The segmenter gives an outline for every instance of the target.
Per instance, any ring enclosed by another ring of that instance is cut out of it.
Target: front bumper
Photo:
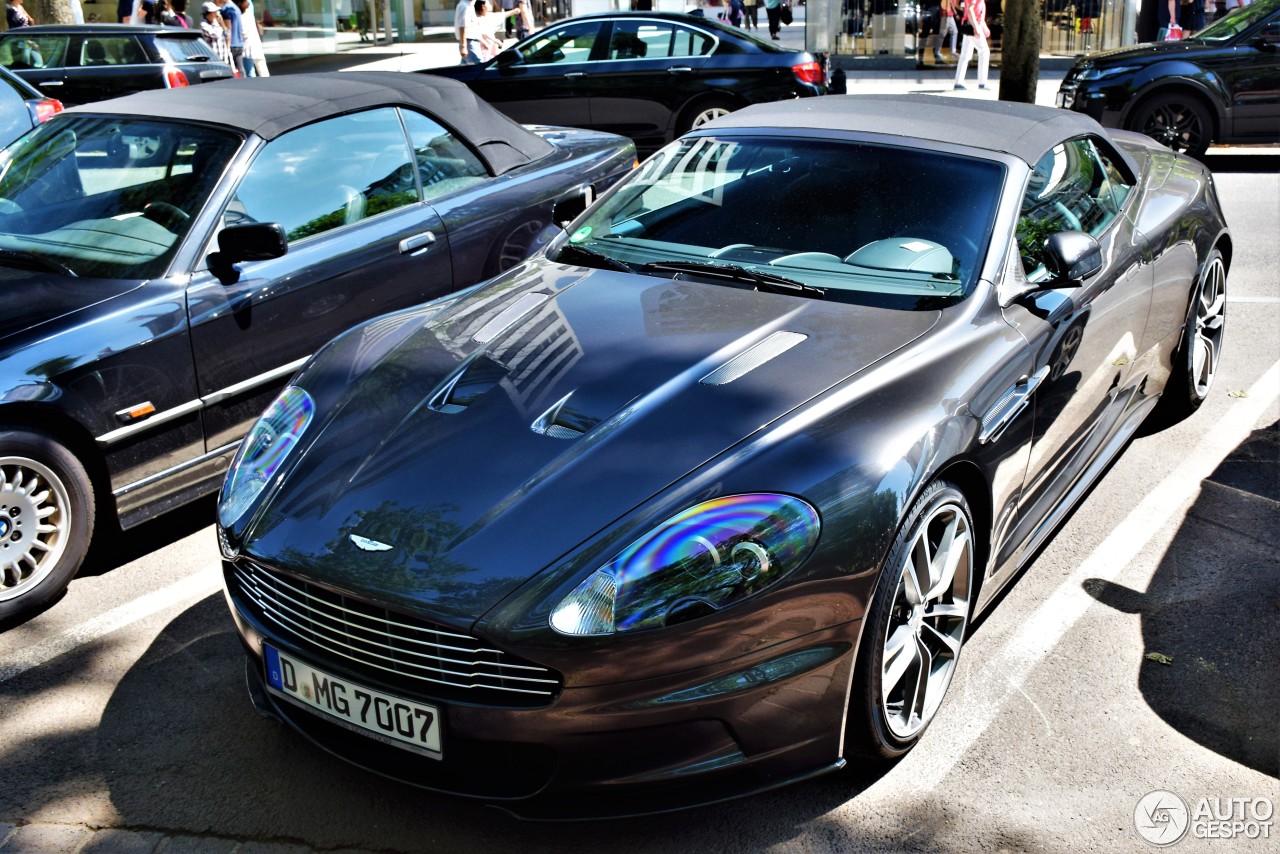
[[[1084,113],[1105,127],[1122,127],[1122,117],[1123,99],[1118,104],[1114,97],[1105,90],[1100,90],[1079,86],[1077,82],[1067,79],[1060,87],[1055,102],[1058,107]]]
[[[539,707],[512,708],[442,699],[424,694],[406,697],[403,688],[390,688],[371,671],[350,669],[339,656],[292,646],[254,619],[228,589],[227,600],[247,652],[249,690],[259,710],[284,722],[322,748],[362,768],[429,790],[478,799],[528,819],[594,818],[671,811],[765,790],[841,767],[841,732],[859,623],[849,623],[779,642],[749,655],[712,667],[607,685],[562,688],[553,700]],[[437,760],[377,741],[338,725],[323,714],[299,707],[264,689],[263,642],[340,677],[438,707],[441,716],[443,757]]]

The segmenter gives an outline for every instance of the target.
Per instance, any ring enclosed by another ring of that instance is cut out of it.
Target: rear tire
[[[881,572],[862,637],[846,733],[846,752],[875,759],[894,759],[906,753],[918,742],[940,707],[954,675],[971,614],[975,547],[972,516],[964,495],[954,484],[939,480],[927,488],[908,513]]]
[[[0,428],[0,624],[37,610],[61,594],[79,569],[88,550],[94,527],[95,502],[90,480],[83,466],[69,450],[51,438],[23,430]]]
[[[1203,156],[1212,140],[1213,132],[1213,122],[1209,111],[1200,99],[1190,93],[1176,92],[1156,93],[1139,105],[1130,124],[1130,129],[1147,135],[1173,150],[1199,159]]]
[[[1180,344],[1173,357],[1173,369],[1157,409],[1157,421],[1161,424],[1172,424],[1185,418],[1199,408],[1209,395],[1218,369],[1225,331],[1226,279],[1225,263],[1220,252],[1215,248],[1208,257],[1193,293]]]
[[[736,105],[725,99],[710,99],[698,102],[685,110],[678,127],[678,135],[682,135],[700,127],[737,109]]]

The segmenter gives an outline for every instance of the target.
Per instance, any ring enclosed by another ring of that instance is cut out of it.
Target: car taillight
[[[792,71],[801,82],[812,84],[821,84],[825,82],[825,73],[821,64],[815,61],[792,65]]]
[[[58,99],[46,98],[41,100],[28,102],[31,108],[34,119],[37,123],[41,123],[47,120],[64,109],[63,105]]]
[[[185,74],[179,69],[166,69],[166,83],[168,88],[183,88],[189,86],[189,82]]]

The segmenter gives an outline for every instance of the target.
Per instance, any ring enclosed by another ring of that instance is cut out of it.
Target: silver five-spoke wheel
[[[1201,399],[1207,396],[1216,374],[1224,336],[1226,296],[1226,272],[1221,256],[1214,256],[1206,267],[1201,279],[1195,307],[1195,325],[1192,352],[1191,380],[1194,394]]]
[[[972,539],[965,510],[956,504],[948,503],[932,508],[927,518],[920,524],[899,568],[894,599],[884,637],[880,680],[882,709],[889,730],[899,739],[910,739],[918,735],[934,716],[951,681],[967,625],[973,560]]]

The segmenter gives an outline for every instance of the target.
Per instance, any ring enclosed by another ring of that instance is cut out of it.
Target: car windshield
[[[1259,2],[1246,7],[1239,8],[1210,25],[1195,35],[1193,40],[1208,43],[1222,43],[1230,40],[1251,27],[1276,9],[1276,4]]]
[[[900,146],[795,138],[727,136],[686,138],[668,146],[648,160],[573,229],[556,260],[658,275],[689,275],[798,296],[912,309],[941,307],[963,299],[974,286],[989,239],[1005,171],[998,162]]]
[[[175,123],[142,119],[69,116],[45,123],[0,154],[0,264],[36,264],[71,275],[130,279],[160,276],[242,140],[229,132]]]

